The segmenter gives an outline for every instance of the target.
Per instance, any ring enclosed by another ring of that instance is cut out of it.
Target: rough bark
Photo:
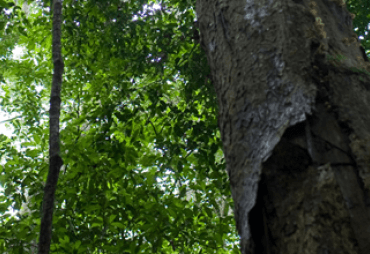
[[[242,253],[352,253],[370,253],[370,197],[370,116],[368,112],[370,104],[370,77],[362,71],[369,69],[352,28],[352,17],[341,0],[197,0],[197,12],[202,44],[206,52],[219,104],[219,123],[232,193],[235,204],[235,217],[239,234]]]
[[[54,0],[53,7],[52,56],[54,67],[50,100],[49,123],[50,132],[49,141],[49,170],[47,179],[44,190],[43,207],[41,222],[39,243],[38,248],[38,254],[48,254],[50,250],[52,231],[52,222],[55,193],[57,185],[60,169],[63,163],[62,159],[59,154],[60,150],[59,130],[61,95],[62,78],[64,65],[61,50],[61,35],[62,13],[62,0]]]

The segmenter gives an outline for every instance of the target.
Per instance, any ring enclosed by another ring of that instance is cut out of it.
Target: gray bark
[[[197,0],[197,12],[202,44],[206,52],[219,104],[219,125],[235,208],[235,217],[239,234],[242,253],[362,253],[368,253],[370,248],[370,166],[370,117],[368,113],[370,104],[370,78],[364,71],[370,69],[361,52],[357,38],[352,29],[352,18],[341,0],[228,0]]]
[[[62,13],[62,0],[53,0],[53,9],[52,54],[54,69],[50,99],[49,124],[50,131],[49,142],[49,170],[47,179],[44,190],[43,206],[40,231],[40,235],[38,247],[38,254],[48,254],[50,250],[52,231],[52,223],[55,193],[57,185],[60,169],[63,163],[60,153],[59,124],[60,119],[61,89],[64,64],[61,52],[61,35]]]

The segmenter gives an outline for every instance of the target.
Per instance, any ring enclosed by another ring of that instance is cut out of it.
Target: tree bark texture
[[[352,17],[341,0],[197,0],[197,14],[201,36],[201,42],[206,52],[219,104],[219,123],[232,193],[235,205],[235,217],[239,234],[242,253],[279,253],[283,254],[298,253],[370,253],[370,116],[370,77],[363,72],[370,69],[367,60],[363,55],[356,35],[352,29]]]
[[[52,231],[52,221],[55,195],[60,169],[63,163],[61,156],[60,158],[59,134],[59,130],[61,95],[62,78],[64,65],[61,50],[61,35],[62,13],[62,0],[53,0],[53,24],[52,37],[52,57],[54,66],[50,102],[50,110],[49,115],[50,119],[49,124],[50,131],[49,142],[49,170],[47,179],[44,190],[43,207],[41,222],[39,243],[38,248],[38,254],[48,254],[50,250]]]

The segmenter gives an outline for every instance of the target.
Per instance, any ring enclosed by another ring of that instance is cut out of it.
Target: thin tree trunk
[[[54,0],[53,5],[53,9],[52,54],[54,69],[51,92],[50,103],[50,110],[49,114],[50,118],[49,125],[50,130],[49,145],[49,171],[46,184],[44,190],[43,208],[38,249],[38,254],[48,254],[50,250],[52,231],[52,222],[55,193],[57,185],[60,169],[63,163],[61,156],[60,158],[59,133],[59,123],[60,113],[61,95],[62,78],[64,65],[61,52],[61,35],[62,13],[62,0]]]
[[[235,217],[239,234],[242,253],[279,253],[283,254],[298,253],[369,253],[370,247],[370,113],[369,76],[359,72],[370,68],[360,49],[356,34],[353,32],[351,15],[341,0],[232,0],[228,1],[210,0],[197,0],[197,11],[202,43],[206,52],[219,102],[219,122],[232,193],[235,204]]]

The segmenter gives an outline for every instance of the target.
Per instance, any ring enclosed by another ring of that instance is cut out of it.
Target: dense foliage
[[[58,185],[54,215],[52,253],[238,253],[236,230],[231,210],[232,202],[222,152],[217,123],[217,102],[211,82],[205,56],[199,45],[195,19],[194,2],[169,0],[160,2],[151,1],[91,0],[64,0],[63,49],[65,60],[65,71],[62,95],[61,142],[64,163]],[[40,225],[41,204],[48,165],[48,114],[52,67],[51,58],[51,24],[50,1],[30,1],[22,8],[22,0],[15,5],[8,0],[0,0],[0,102],[1,110],[14,115],[6,124],[14,130],[11,137],[0,134],[0,188],[0,253],[34,253]],[[349,1],[350,10],[358,15],[354,22],[358,34],[364,36],[363,45],[369,49],[368,34],[367,1]],[[17,48],[22,50],[21,57],[17,58],[14,53]]]
[[[370,28],[369,26],[370,14],[370,1],[366,0],[348,0],[347,3],[347,7],[350,12],[356,15],[355,19],[353,20],[353,24],[355,31],[358,35],[364,48],[368,51],[370,51],[370,36],[369,32]]]
[[[195,16],[191,3],[170,1],[159,4],[145,1],[82,1],[64,0],[63,49],[65,60],[61,124],[61,141],[64,164],[58,185],[54,215],[52,253],[237,253],[236,238],[233,217],[230,211],[231,201],[229,187],[222,158],[221,145],[217,124],[215,94],[208,78],[208,69],[205,57],[196,41]],[[16,117],[8,122],[14,129],[14,137],[1,136],[2,167],[1,182],[5,195],[1,197],[0,253],[34,253],[40,222],[41,203],[48,165],[48,104],[51,80],[51,14],[48,7],[49,2],[29,2],[29,10],[26,14],[19,8],[0,2],[3,6],[3,19],[7,24],[2,27],[1,54],[2,86],[1,109],[9,113],[16,113]],[[15,59],[13,52],[15,45],[23,48],[21,59]],[[14,208],[15,216],[4,212],[9,207]]]

